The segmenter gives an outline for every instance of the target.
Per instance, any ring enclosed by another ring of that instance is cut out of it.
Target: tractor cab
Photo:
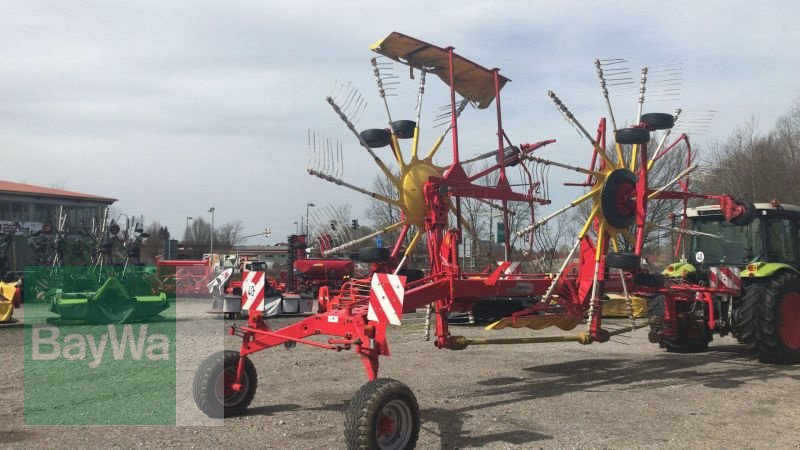
[[[782,205],[775,203],[755,203],[755,212],[750,219],[744,222],[732,223],[727,221],[718,206],[706,206],[687,209],[687,216],[692,224],[692,237],[684,248],[688,262],[697,268],[722,265],[752,268],[759,265],[772,264],[783,264],[800,268],[800,207],[789,205]]]

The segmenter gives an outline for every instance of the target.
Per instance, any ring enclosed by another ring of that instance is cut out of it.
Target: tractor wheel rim
[[[249,387],[249,377],[245,371],[242,378],[241,389],[237,391],[233,389],[233,385],[236,379],[237,367],[231,367],[224,370],[218,377],[215,384],[215,391],[217,399],[225,406],[233,406],[239,403],[246,394]]]
[[[392,450],[405,448],[410,439],[413,427],[411,410],[406,403],[400,400],[392,400],[383,407],[378,417],[376,431],[378,444],[381,449],[390,449]]]
[[[782,297],[779,309],[780,317],[780,326],[779,331],[781,340],[785,346],[793,350],[800,350],[800,293],[792,292],[786,294]]]

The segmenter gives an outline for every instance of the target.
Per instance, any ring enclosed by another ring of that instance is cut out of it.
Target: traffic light
[[[357,219],[354,219],[350,222],[352,223],[352,227],[354,230],[358,229],[359,226],[358,221]]]
[[[333,220],[330,221],[330,226],[331,230],[336,231],[336,222]]]

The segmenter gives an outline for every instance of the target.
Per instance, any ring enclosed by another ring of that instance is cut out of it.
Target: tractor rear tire
[[[665,300],[663,295],[654,295],[647,298],[647,304],[648,314],[651,321],[650,332],[656,342],[668,352],[679,353],[697,353],[706,351],[711,340],[711,335],[704,325],[699,325],[690,321],[682,321],[678,323],[677,332],[678,336],[659,337],[655,339],[662,330],[670,326],[664,321],[665,309]],[[688,305],[688,302],[677,302],[676,308],[679,314],[681,309],[686,309],[684,305]]]
[[[369,263],[384,263],[388,261],[391,255],[391,252],[389,248],[377,247],[368,247],[359,249],[358,257],[358,261]]]
[[[351,400],[345,416],[345,440],[348,449],[414,449],[417,442],[420,430],[420,417],[418,403],[412,391],[401,382],[387,378],[381,378],[369,382],[363,385]]]
[[[614,268],[633,271],[640,269],[641,257],[632,253],[612,253],[606,253],[606,266],[610,268]]]
[[[761,362],[779,364],[800,364],[800,275],[790,272],[785,272],[776,275],[770,279],[751,284],[745,288],[739,315],[741,333],[739,338],[750,350],[754,351]]]
[[[649,129],[656,130],[664,130],[673,128],[674,124],[674,117],[672,114],[664,113],[648,113],[642,115],[640,121],[648,126]]]
[[[650,140],[650,132],[644,128],[624,128],[626,129],[621,129],[616,132],[615,139],[617,143],[622,145],[631,144],[647,144]]]
[[[257,375],[255,367],[250,359],[246,359],[244,368],[243,385],[240,391],[234,391],[230,385],[235,379],[240,357],[239,351],[226,350],[213,354],[201,363],[195,375],[192,390],[194,400],[199,409],[209,417],[214,418],[221,418],[235,416],[242,414],[253,400],[257,387]]]
[[[387,130],[383,129],[367,129],[360,133],[361,138],[363,139],[370,148],[379,148],[384,147],[390,144],[391,140],[390,134]]]

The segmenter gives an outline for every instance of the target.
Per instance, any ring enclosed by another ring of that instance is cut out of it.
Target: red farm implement
[[[186,296],[207,296],[208,292],[207,283],[211,280],[212,276],[211,264],[209,259],[197,260],[162,260],[160,256],[156,256],[156,265],[159,279],[163,282],[168,293]]]
[[[453,47],[440,47],[394,32],[371,48],[384,58],[371,60],[388,121],[385,129],[356,130],[352,119],[362,113],[364,103],[357,92],[344,88],[326,101],[400,194],[395,199],[358,187],[322,170],[310,167],[309,174],[370,196],[402,210],[400,221],[332,250],[358,245],[397,229],[400,237],[391,249],[361,249],[374,263],[370,278],[347,281],[336,295],[324,286],[319,291],[320,312],[280,329],[272,329],[264,318],[252,313],[246,325],[230,327],[230,334],[243,338],[240,350],[213,355],[198,369],[194,388],[196,404],[210,417],[226,417],[242,413],[254,398],[257,374],[250,355],[272,347],[302,344],[332,351],[351,350],[360,358],[369,381],[357,392],[347,412],[345,436],[349,448],[414,448],[420,428],[418,404],[411,390],[399,381],[378,377],[380,356],[390,356],[386,327],[400,324],[404,315],[431,306],[433,313],[435,347],[459,351],[473,345],[574,341],[583,344],[608,341],[610,336],[649,325],[642,323],[611,331],[604,328],[601,315],[605,291],[666,295],[666,315],[675,314],[675,304],[695,301],[697,296],[730,295],[730,289],[684,284],[678,287],[651,282],[640,267],[649,202],[697,198],[717,201],[728,220],[746,214],[745,208],[728,197],[691,193],[686,178],[695,167],[688,158],[686,167],[661,186],[651,187],[647,175],[665,153],[684,146],[661,144],[650,150],[651,135],[663,130],[667,136],[675,121],[673,114],[642,114],[643,92],[640,97],[636,126],[618,130],[611,114],[611,127],[602,118],[594,135],[589,133],[553,92],[549,94],[559,110],[592,146],[592,158],[588,169],[535,157],[532,152],[555,141],[514,144],[504,130],[499,91],[510,81],[496,69],[487,69],[455,53]],[[504,237],[505,260],[492,271],[471,274],[461,268],[458,245],[467,224],[463,217],[463,199],[477,199],[498,213],[509,231],[510,203],[527,204],[531,225],[517,231],[519,236],[537,232],[545,223],[585,202],[591,209],[568,254],[556,273],[525,274],[509,270],[513,249],[508,231]],[[448,319],[450,313],[469,310],[477,301],[505,297],[531,298],[533,306],[492,324],[489,328],[526,327],[538,330],[552,325],[568,331],[584,324],[576,334],[502,339],[471,339],[451,334]],[[584,191],[576,200],[537,221],[533,216],[534,206],[550,202],[538,194],[541,181],[528,167],[530,163],[564,168],[585,175]],[[466,161],[461,159],[458,119],[468,104],[483,110],[495,104],[497,150]],[[425,155],[420,154],[420,113],[426,78],[430,74],[442,79],[449,92],[448,122]],[[393,120],[386,100],[388,66],[404,64],[419,80],[416,120]],[[426,276],[407,276],[405,265],[411,252],[421,242],[426,246],[429,265]],[[436,165],[434,157],[449,134],[452,157],[447,165]],[[487,168],[470,175],[464,166],[470,161],[494,158]],[[374,150],[387,146],[397,166],[391,170]],[[660,332],[665,335],[678,334],[677,320]],[[510,167],[518,168],[520,183],[510,182]],[[410,142],[410,157],[404,158],[400,141]],[[480,181],[492,174],[497,181],[489,185]],[[623,240],[631,252],[620,252]],[[685,134],[677,139],[689,144]],[[326,335],[328,340],[308,339]]]

